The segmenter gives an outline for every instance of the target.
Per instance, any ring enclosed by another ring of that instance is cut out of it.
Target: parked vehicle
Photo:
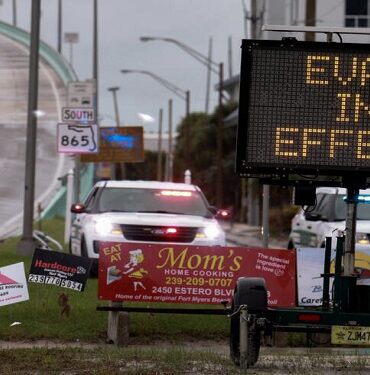
[[[311,247],[316,248],[321,247],[325,247],[325,238],[328,236],[333,236],[333,240],[338,233],[335,232],[345,230],[346,207],[345,197],[346,199],[346,188],[321,187],[316,189],[316,204],[313,206],[305,206],[293,217],[292,222],[291,231],[289,236],[288,249],[299,247]],[[359,203],[357,207],[356,236],[356,249],[366,248],[370,250],[370,205]],[[365,190],[360,190],[360,195],[370,196],[370,189]],[[335,240],[332,245],[335,247]]]
[[[152,181],[111,181],[101,181],[95,184],[84,203],[72,204],[71,211],[76,214],[71,228],[70,249],[71,254],[83,256],[94,260],[92,274],[97,274],[97,262],[99,255],[99,245],[100,241],[125,242],[165,243],[207,246],[225,246],[225,233],[216,219],[217,209],[209,204],[200,188],[191,184]]]

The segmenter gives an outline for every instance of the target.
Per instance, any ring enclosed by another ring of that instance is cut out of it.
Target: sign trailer
[[[369,185],[370,165],[370,50],[368,45],[327,43],[299,42],[291,37],[280,41],[243,40],[240,84],[239,117],[237,135],[236,172],[243,177],[256,177],[265,183],[300,186],[342,186],[347,188],[347,213],[346,220],[347,236],[338,236],[334,261],[331,257],[332,237],[326,239],[322,280],[322,306],[302,307],[282,302],[284,291],[279,291],[275,306],[271,302],[271,285],[278,282],[281,272],[282,259],[269,253],[269,249],[261,249],[260,256],[243,268],[244,274],[231,273],[229,278],[235,281],[233,291],[224,285],[224,297],[232,296],[230,308],[226,308],[229,299],[225,297],[225,309],[187,309],[114,306],[98,306],[97,311],[124,311],[230,315],[230,353],[234,363],[245,369],[257,363],[262,332],[269,337],[274,331],[331,333],[331,341],[335,344],[370,345],[370,285],[357,284],[355,264],[354,238],[359,189]],[[222,258],[223,252],[214,258],[204,249],[188,247],[184,249],[173,246],[147,248],[133,244],[102,243],[100,248],[99,295],[101,299],[124,301],[140,300],[181,302],[183,298],[190,302],[195,301],[195,290],[209,293],[209,304],[221,288],[210,287],[216,279],[197,275],[202,259],[207,265]],[[235,249],[229,253],[242,259],[247,249]],[[189,275],[185,275],[184,263],[177,265],[182,258],[189,259]],[[292,296],[292,290],[287,287],[284,294]],[[277,272],[267,277],[264,271],[270,271]],[[297,28],[297,32],[317,30]],[[163,267],[163,259],[171,260]],[[191,287],[197,282],[197,288]]]
[[[300,42],[292,38],[285,38],[281,41],[243,40],[240,86],[239,117],[237,136],[237,155],[236,170],[243,177],[258,177],[264,183],[300,186],[305,188],[319,186],[342,186],[347,188],[346,236],[338,236],[335,257],[332,262],[332,237],[326,237],[323,272],[318,283],[323,295],[319,306],[300,308],[268,308],[266,282],[263,276],[255,277],[249,275],[238,280],[233,298],[231,318],[230,349],[233,361],[244,368],[252,366],[258,359],[261,331],[271,335],[273,331],[330,333],[332,344],[370,345],[370,286],[360,282],[361,271],[355,264],[356,207],[359,202],[359,189],[369,187],[370,167],[370,49],[368,44],[359,44]],[[293,31],[318,31],[297,29]]]
[[[240,175],[256,175],[268,177],[281,176],[285,178],[299,179],[299,174],[316,176],[311,180],[322,181],[322,176],[338,176],[337,184],[341,184],[346,177],[355,175],[363,180],[368,175],[370,155],[370,72],[369,50],[368,45],[309,42],[300,42],[289,39],[285,41],[265,41],[243,40],[242,50],[239,121],[237,151],[237,170]]]

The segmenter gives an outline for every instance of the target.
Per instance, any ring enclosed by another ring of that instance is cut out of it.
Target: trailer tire
[[[260,290],[263,296],[266,292],[264,279],[258,278],[243,278],[238,281],[237,286],[236,286],[232,303],[232,315],[230,319],[230,355],[232,360],[236,365],[240,366],[240,314],[236,313],[241,305],[246,304],[248,307],[248,301],[252,308],[251,320],[248,329],[248,335],[247,366],[249,367],[254,365],[257,361],[259,356],[261,336],[261,331],[256,324],[257,313],[263,313],[267,308],[267,292],[266,295],[266,302],[264,296],[260,297],[247,292],[256,288]]]

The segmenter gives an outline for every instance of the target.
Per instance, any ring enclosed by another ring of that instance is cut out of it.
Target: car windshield
[[[97,208],[97,212],[133,212],[156,213],[169,213],[202,216],[206,217],[210,215],[206,202],[202,195],[196,191],[189,191],[167,190],[131,188],[113,188],[105,187],[101,192]]]
[[[335,220],[345,220],[346,216],[346,212],[347,208],[346,209],[345,195],[339,195],[336,197],[335,204]],[[370,204],[359,203],[357,206],[357,219],[360,220],[370,220]]]

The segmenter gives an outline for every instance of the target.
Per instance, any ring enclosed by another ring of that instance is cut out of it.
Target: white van
[[[328,236],[333,236],[333,248],[335,244],[336,231],[345,231],[345,221],[347,209],[345,199],[347,192],[345,188],[321,187],[316,189],[316,206],[307,206],[303,208],[293,217],[292,222],[291,231],[289,236],[288,249],[300,247],[311,247],[316,248],[321,247],[325,247],[325,238]],[[370,249],[370,204],[360,203],[357,206],[356,237],[356,248],[366,248]],[[360,194],[370,196],[370,189],[365,190],[360,190]]]

